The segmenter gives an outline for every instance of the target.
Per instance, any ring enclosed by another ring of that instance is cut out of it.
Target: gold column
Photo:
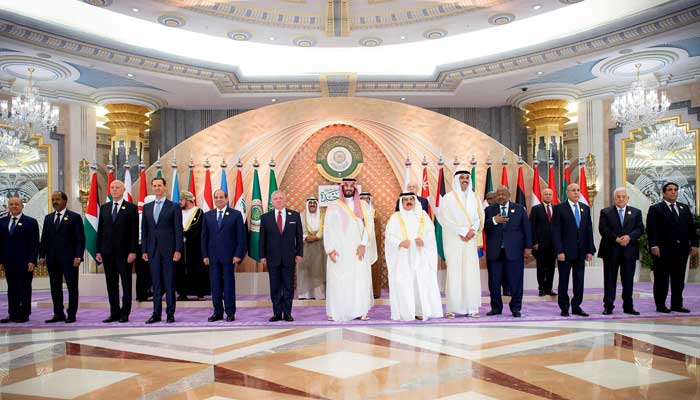
[[[556,137],[558,142],[563,139],[563,127],[570,119],[566,116],[568,112],[566,108],[567,104],[567,100],[551,99],[533,102],[528,104],[524,107],[527,112],[525,116],[527,120],[526,125],[535,137],[533,142],[535,146],[539,143],[539,137],[545,137],[545,143],[549,143],[552,137]]]
[[[146,107],[139,105],[123,103],[106,104],[105,107],[109,112],[104,116],[109,120],[104,125],[110,129],[111,133],[111,143],[118,143],[123,141],[127,150],[129,149],[131,142],[135,142],[137,151],[143,144],[143,156],[147,155],[148,140],[146,131],[149,127],[147,123],[150,118],[146,115],[150,110]],[[144,161],[148,164],[148,159]]]

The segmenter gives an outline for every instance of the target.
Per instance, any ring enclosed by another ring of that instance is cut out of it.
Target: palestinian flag
[[[86,250],[90,257],[94,260],[96,256],[96,247],[98,223],[99,212],[98,197],[98,190],[97,175],[95,170],[93,170],[91,180],[84,220],[84,227]]]
[[[112,201],[112,197],[110,193],[111,184],[115,179],[114,170],[111,164],[109,164],[108,167],[109,173],[108,171],[107,184],[107,193],[106,202],[110,202]]]
[[[484,192],[484,198],[482,206],[485,208],[489,205],[486,199],[487,194],[493,191],[493,187],[491,170],[491,166],[489,165],[488,165],[486,174]]]

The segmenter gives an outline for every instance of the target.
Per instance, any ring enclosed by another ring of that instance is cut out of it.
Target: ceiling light
[[[533,11],[534,10],[538,10],[542,8],[542,5],[540,4],[536,4],[532,6]]]
[[[403,35],[401,36],[400,37],[401,40],[405,40],[406,38],[407,37]]]
[[[401,101],[405,101],[407,99],[405,97],[401,97],[400,99]]]
[[[130,77],[134,77],[134,74],[130,73],[127,73],[126,76],[132,78]]]
[[[637,77],[627,92],[621,96],[616,96],[614,101],[611,106],[611,117],[619,126],[629,130],[652,125],[668,110],[670,103],[665,93],[659,93],[653,88],[648,87],[640,78],[640,69],[643,64],[639,63],[634,66],[637,70]]]
[[[276,98],[272,98],[271,101],[271,102],[275,102],[278,100]]]
[[[132,11],[134,12],[138,12],[141,11],[137,8],[132,8]]]
[[[273,36],[270,36],[269,39],[271,41],[273,41],[277,39]]]
[[[537,71],[536,75],[537,74],[538,75],[542,75],[543,73],[543,71]]]

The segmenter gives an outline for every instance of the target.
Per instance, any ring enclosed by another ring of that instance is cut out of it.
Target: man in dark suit
[[[549,295],[550,296],[558,295],[552,291],[556,257],[554,250],[552,239],[551,226],[555,211],[552,203],[553,195],[553,191],[549,188],[545,188],[542,192],[542,203],[531,208],[530,215],[530,219],[532,230],[533,246],[533,250],[537,263],[537,276],[539,296]]]
[[[103,264],[110,307],[110,316],[102,322],[109,323],[118,321],[122,323],[128,322],[131,309],[132,297],[132,267],[138,252],[138,207],[124,198],[125,187],[122,181],[116,180],[110,184],[110,193],[113,200],[104,204],[100,208],[96,246],[96,261]],[[122,288],[122,305],[119,304],[119,284],[120,280]]]
[[[31,313],[31,301],[33,272],[36,266],[39,244],[39,228],[36,220],[23,214],[23,204],[19,197],[11,197],[8,201],[8,215],[0,219],[0,268],[4,268],[7,283],[8,311],[9,317],[0,320],[0,323],[14,322],[19,323],[27,322]]]
[[[526,210],[522,205],[509,202],[510,193],[507,187],[500,187],[496,193],[496,203],[485,210],[484,229],[486,236],[488,279],[491,302],[491,310],[486,314],[490,316],[501,314],[503,306],[501,292],[503,274],[506,273],[508,277],[512,296],[509,305],[513,317],[521,317],[523,289],[524,257],[530,257],[532,244],[530,226]]]
[[[269,322],[278,321],[282,319],[290,322],[294,320],[291,313],[294,289],[295,265],[301,261],[303,254],[303,234],[300,214],[296,211],[285,209],[286,195],[281,191],[277,191],[272,194],[272,204],[274,209],[262,215],[260,223],[260,235],[259,250],[262,264],[267,265],[269,275],[271,298],[273,305],[273,316]]]
[[[552,236],[555,251],[557,255],[559,276],[558,297],[558,303],[561,310],[561,316],[569,316],[569,308],[571,305],[571,314],[585,317],[589,315],[580,307],[583,299],[585,268],[585,261],[591,261],[596,250],[594,244],[592,223],[590,207],[580,202],[580,190],[579,185],[573,183],[568,186],[567,191],[568,200],[556,206],[553,217]],[[571,273],[573,277],[573,296],[570,302],[568,294],[569,277]]]
[[[639,258],[639,248],[638,241],[644,230],[641,211],[628,205],[629,197],[625,187],[619,187],[614,192],[614,205],[601,210],[599,222],[599,230],[601,237],[598,256],[603,259],[604,275],[604,315],[612,314],[616,293],[618,270],[619,268],[622,286],[623,312],[628,314],[639,315],[633,306],[633,280],[636,266],[636,262]]]
[[[418,190],[420,189],[419,185],[415,182],[409,182],[407,186],[407,192],[410,192],[416,194],[416,197],[420,203],[423,210],[428,214],[429,206],[429,200],[426,198],[418,195],[422,192]],[[399,211],[400,196],[396,203],[395,211]]]
[[[163,290],[166,295],[166,323],[175,323],[174,315],[176,305],[175,282],[175,265],[180,260],[183,247],[183,237],[182,214],[179,204],[176,204],[165,197],[166,181],[161,176],[151,179],[152,192],[157,197],[154,201],[144,206],[142,214],[142,236],[143,260],[149,262],[151,271],[153,294],[153,315],[145,322],[149,324],[160,322],[162,315],[162,304]]]
[[[201,251],[204,265],[208,266],[212,295],[212,300],[214,311],[207,321],[211,322],[222,320],[225,311],[227,321],[235,321],[236,306],[235,301],[235,267],[246,255],[246,232],[241,213],[229,207],[227,193],[220,189],[213,193],[215,208],[205,213],[201,233]]]
[[[78,286],[79,267],[82,261],[85,248],[85,235],[81,215],[66,209],[67,195],[63,192],[57,191],[52,194],[52,204],[55,211],[45,216],[44,220],[39,251],[39,265],[47,265],[50,281],[50,286],[54,312],[53,317],[45,322],[52,323],[63,321],[70,323],[75,322],[79,299]],[[64,312],[62,284],[64,279],[68,290],[69,305],[67,311],[67,318]]]
[[[690,208],[685,204],[677,202],[679,186],[675,183],[669,182],[663,185],[663,201],[653,205],[649,209],[647,215],[647,229],[649,245],[652,256],[654,271],[654,284],[653,289],[657,312],[668,313],[672,311],[686,313],[690,311],[683,306],[683,291],[688,255],[698,255],[698,238]],[[671,289],[671,306],[670,310],[665,306],[669,287],[669,278]]]

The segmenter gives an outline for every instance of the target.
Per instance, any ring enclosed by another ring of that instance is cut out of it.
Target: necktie
[[[12,235],[13,234],[16,227],[17,221],[17,217],[13,217],[12,220],[10,227],[10,235]]]
[[[549,223],[550,222],[552,221],[552,214],[551,209],[549,204],[547,204],[546,207],[546,212]]]
[[[624,210],[622,209],[618,209],[619,217],[621,226],[624,225]]]
[[[58,213],[57,211],[56,216],[54,221],[55,229],[57,230],[59,227],[61,220],[61,213]]]
[[[577,203],[575,204],[574,205],[574,210],[575,218],[577,229],[580,227],[580,221],[581,217],[579,207]]]
[[[670,205],[670,206],[672,213],[672,214],[674,221],[678,221],[679,217],[679,216],[675,207],[675,203],[674,203]]]
[[[507,215],[507,211],[505,206],[501,206],[501,216],[506,217]]]
[[[218,228],[221,228],[223,216],[223,212],[224,211],[220,210],[218,212],[217,222]]]
[[[276,222],[277,222],[278,229],[281,235],[283,232],[283,228],[281,211],[278,211]]]
[[[118,212],[118,203],[114,203],[114,207],[112,211],[112,217],[113,223],[116,220]]]
[[[161,212],[162,205],[162,201],[157,201],[154,208],[154,219],[157,224],[158,221],[160,212]]]

